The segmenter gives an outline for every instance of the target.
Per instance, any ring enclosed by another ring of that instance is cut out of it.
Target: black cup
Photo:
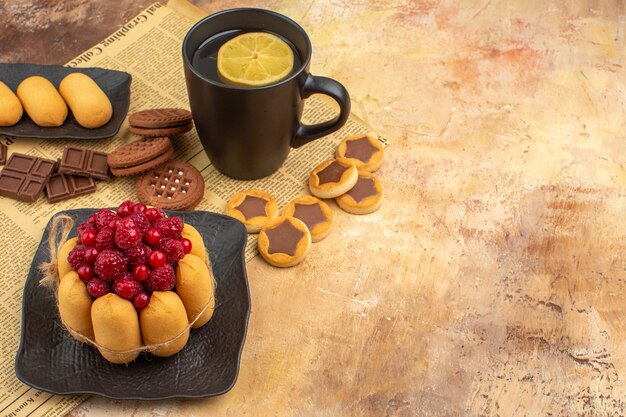
[[[332,133],[344,125],[350,113],[350,99],[347,90],[338,82],[329,78],[310,75],[308,71],[311,57],[311,43],[305,31],[291,19],[272,11],[250,8],[241,8],[222,11],[206,17],[191,28],[183,41],[182,51],[188,96],[195,126],[205,151],[213,165],[222,173],[236,179],[257,179],[271,174],[277,170],[286,159],[291,147],[297,148],[313,140]],[[203,76],[192,64],[193,55],[205,41],[218,34],[231,30],[254,31],[269,31],[280,35],[291,42],[300,56],[301,65],[286,78],[274,84],[261,87],[242,87],[227,85]],[[336,100],[340,108],[339,115],[332,119],[316,125],[305,125],[300,122],[304,99],[315,93],[325,94]]]

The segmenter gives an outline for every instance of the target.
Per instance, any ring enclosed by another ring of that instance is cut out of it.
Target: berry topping
[[[139,310],[144,308],[147,307],[150,301],[150,297],[146,292],[142,291],[136,295],[134,300],[133,301],[135,308]]]
[[[163,218],[155,222],[154,226],[161,230],[163,238],[164,237],[175,239],[179,239],[184,226],[182,219],[178,217],[169,217],[167,218]]]
[[[185,255],[183,246],[180,241],[173,239],[165,238],[161,240],[159,248],[166,256],[168,263],[175,263],[182,259]]]
[[[134,212],[129,217],[135,224],[136,226],[139,230],[142,236],[143,236],[150,227],[150,223],[144,213],[140,213]]]
[[[126,250],[125,253],[129,266],[133,267],[140,264],[146,264],[148,260],[148,257],[152,251],[149,247],[144,244],[140,244]]]
[[[137,294],[143,290],[142,285],[137,281],[132,278],[130,274],[125,274],[122,278],[118,278],[113,285],[113,291],[121,297],[126,299],[133,300]]]
[[[99,252],[95,247],[89,247],[85,249],[84,258],[84,260],[90,264],[93,264],[95,261]]]
[[[138,281],[144,281],[148,278],[150,271],[147,265],[143,264],[139,264],[134,267],[133,272],[133,277]]]
[[[110,292],[110,289],[108,283],[102,280],[97,278],[92,278],[87,284],[87,290],[90,295],[95,298],[98,298],[105,295]]]
[[[94,246],[96,239],[96,232],[92,229],[88,229],[90,230],[85,230],[81,235],[81,242],[86,246]]]
[[[124,249],[128,249],[133,247],[137,245],[141,242],[142,235],[137,227],[133,221],[128,217],[121,220],[120,221],[115,233],[115,242],[119,248]]]
[[[89,281],[94,275],[94,270],[92,265],[88,264],[83,264],[78,267],[77,272],[78,275],[81,280],[85,281]]]
[[[119,219],[114,219],[109,222],[108,227],[113,230],[117,230],[116,229],[119,223]]]
[[[96,217],[95,214],[91,214],[93,215],[90,215],[88,219],[88,223],[89,223],[95,226],[96,221]]]
[[[133,207],[133,211],[139,213],[143,213],[146,209],[146,205],[142,203],[135,203]]]
[[[109,226],[111,222],[118,219],[117,215],[109,209],[103,208],[98,211],[95,215],[95,219],[97,230],[100,230],[104,228]]]
[[[190,240],[186,238],[182,238],[180,241],[181,244],[183,248],[184,254],[188,254],[191,252],[192,248],[192,244]]]
[[[122,203],[119,206],[117,210],[117,215],[121,218],[123,218],[129,216],[133,211],[134,202],[130,200],[127,200]]]
[[[150,228],[146,231],[145,236],[145,238],[146,242],[154,246],[158,246],[160,242],[162,237],[162,233],[160,229],[156,228]]]
[[[74,270],[77,270],[85,261],[84,257],[85,249],[84,245],[79,244],[70,251],[68,255],[68,261]]]
[[[115,250],[109,249],[105,249],[98,255],[94,266],[96,274],[98,274],[99,278],[107,281],[116,279],[126,271],[127,267],[127,263],[121,253]]]
[[[115,233],[111,228],[105,227],[99,231],[96,237],[95,246],[97,249],[101,251],[105,249],[115,249]]]
[[[81,240],[82,242],[82,236],[86,231],[90,230],[96,232],[96,229],[94,224],[87,222],[83,222],[78,226],[77,230],[77,234]]]
[[[148,260],[149,265],[155,268],[163,267],[167,262],[167,258],[165,254],[161,251],[159,250],[155,250],[149,255]]]
[[[155,208],[147,208],[144,213],[147,218],[151,223],[155,222],[161,218],[164,217],[164,213],[161,211]]]
[[[150,292],[157,291],[168,291],[173,289],[175,285],[175,275],[174,270],[171,265],[165,264],[164,266],[158,267],[152,270],[148,278],[144,283],[145,288]]]

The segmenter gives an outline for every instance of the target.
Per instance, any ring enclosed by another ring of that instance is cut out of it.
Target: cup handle
[[[340,108],[339,114],[332,119],[315,125],[307,125],[300,123],[291,145],[293,148],[297,148],[309,142],[329,134],[337,130],[343,126],[349,117],[351,105],[349,93],[342,84],[330,78],[308,74],[303,86],[302,93],[302,98],[306,98],[316,93],[324,94],[329,96],[337,102]]]

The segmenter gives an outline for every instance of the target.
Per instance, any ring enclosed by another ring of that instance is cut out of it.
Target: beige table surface
[[[263,0],[256,2],[196,0],[207,13],[241,5],[270,8],[294,18],[308,31],[314,46],[312,72],[341,80],[351,93],[354,112],[391,140],[379,175],[385,187],[385,203],[378,212],[363,217],[338,212],[334,232],[316,246],[302,265],[281,271],[256,258],[248,264],[252,309],[238,382],[230,392],[218,398],[143,403],[92,398],[70,414],[75,417],[124,415],[141,416],[448,416],[473,415],[526,416],[626,415],[626,62],[626,8],[621,0],[546,1],[542,0],[299,1]],[[110,33],[150,2],[69,0],[8,1],[0,16],[6,28],[0,35],[0,61],[62,63]]]

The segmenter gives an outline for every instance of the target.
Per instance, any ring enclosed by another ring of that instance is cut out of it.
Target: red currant
[[[141,203],[136,203],[133,207],[133,211],[136,212],[143,213],[146,209],[146,205]]]
[[[95,261],[99,252],[95,247],[90,247],[85,250],[84,256],[84,260],[90,264],[93,264]]]
[[[145,238],[146,242],[154,246],[158,245],[161,240],[162,236],[162,232],[159,229],[155,228],[151,228],[146,231]]]
[[[77,273],[80,279],[84,281],[89,281],[94,275],[94,270],[91,264],[83,264],[77,269]]]
[[[96,233],[92,230],[87,230],[81,234],[81,243],[86,246],[92,246],[95,244],[96,238]]]
[[[134,267],[133,272],[133,277],[138,281],[145,281],[148,277],[150,272],[148,266],[147,266],[143,264],[139,264]]]
[[[182,238],[180,241],[181,245],[182,243],[183,250],[185,254],[189,254],[191,252],[192,248],[192,244],[190,240],[186,238]]]
[[[129,216],[132,212],[132,206],[130,205],[126,205],[122,204],[116,211],[118,216],[122,218]]]
[[[148,264],[154,268],[162,267],[163,266],[167,263],[167,259],[165,254],[162,251],[158,250],[154,250],[150,255],[148,259]]]
[[[149,208],[145,210],[144,214],[148,220],[152,223],[156,221],[161,218],[161,214],[158,209],[153,208]]]
[[[147,293],[142,291],[138,293],[135,297],[133,301],[135,308],[139,310],[144,308],[147,307],[150,301],[150,297]]]

